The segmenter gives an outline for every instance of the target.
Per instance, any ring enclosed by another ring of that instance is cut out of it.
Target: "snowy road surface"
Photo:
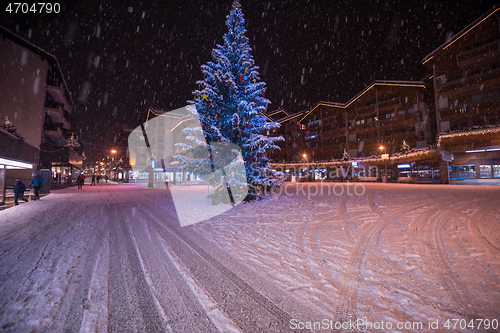
[[[0,331],[11,332],[291,332],[319,321],[330,320],[330,324],[361,320],[392,325],[392,329],[347,328],[343,331],[471,332],[488,330],[477,328],[480,319],[500,320],[500,199],[498,187],[379,184],[350,185],[343,183],[323,188],[323,194],[311,185],[288,184],[283,193],[258,202],[240,205],[216,217],[187,227],[180,228],[169,192],[143,189],[133,185],[106,185],[56,191],[39,201],[31,202],[0,212]],[[472,321],[476,328],[457,326],[444,328],[447,319]],[[413,325],[413,329],[395,329],[398,323]],[[429,329],[429,321],[439,321],[438,329]],[[315,331],[334,331],[317,327]]]

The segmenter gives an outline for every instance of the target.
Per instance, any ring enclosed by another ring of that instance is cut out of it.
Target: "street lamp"
[[[386,153],[386,148],[384,146],[380,146],[379,149],[382,151],[380,152],[384,151],[384,155],[386,155],[387,156],[382,156],[385,162],[385,167],[384,171],[383,182],[386,183],[387,181],[387,159],[388,157]]]
[[[113,149],[111,151],[112,154],[116,154],[117,152],[117,150]]]

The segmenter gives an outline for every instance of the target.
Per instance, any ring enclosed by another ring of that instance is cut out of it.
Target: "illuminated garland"
[[[457,137],[464,137],[480,135],[492,134],[499,133],[500,131],[500,126],[495,128],[481,129],[464,132],[453,133],[441,135],[438,140],[437,146],[441,146],[441,140],[444,139],[452,138]]]
[[[3,129],[8,132],[12,134],[16,135],[16,128],[12,122],[11,122],[7,116],[5,116],[4,123],[4,125],[2,125],[2,129]]]
[[[67,146],[68,146],[74,149],[75,148],[81,147],[80,146],[80,145],[74,137],[72,133],[71,136],[67,141]]]
[[[401,160],[405,160],[418,157],[420,158],[435,155],[437,151],[434,149],[424,149],[426,150],[421,150],[393,156],[388,159],[383,159],[379,157],[375,158],[352,158],[348,161],[341,161],[341,160],[325,162],[297,163],[270,163],[271,168],[275,168],[279,167],[284,168],[288,167],[292,168],[296,167],[297,168],[312,166],[337,167],[355,162],[362,163],[362,164],[373,163],[395,162]]]

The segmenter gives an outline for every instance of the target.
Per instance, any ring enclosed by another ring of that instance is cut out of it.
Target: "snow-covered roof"
[[[283,123],[296,118],[304,114],[308,110],[303,110],[296,113],[292,114],[291,114],[283,118],[277,120],[277,122],[282,123]]]
[[[280,113],[284,113],[287,117],[289,114],[284,108],[279,108],[279,109],[272,111],[267,111],[262,113],[265,115],[271,117],[276,115]]]
[[[487,19],[496,12],[500,10],[499,5],[495,5],[493,8],[477,19],[462,30],[454,36],[449,40],[437,48],[425,57],[422,61],[423,65],[434,57],[433,56],[438,50],[445,49],[451,45],[456,41]]]
[[[325,106],[341,108],[346,108],[363,95],[368,91],[375,86],[399,86],[401,87],[408,86],[426,88],[426,87],[422,81],[407,81],[385,80],[376,80],[369,85],[354,97],[346,103],[330,102],[326,102],[322,101],[317,103],[314,107],[309,110],[301,111],[304,115],[297,121],[300,122],[306,118],[310,114],[320,106]],[[283,119],[278,121],[281,123],[290,119]],[[295,116],[298,114],[294,114],[294,118]]]

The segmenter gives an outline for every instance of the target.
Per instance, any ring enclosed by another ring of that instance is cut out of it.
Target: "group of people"
[[[30,200],[24,198],[24,193],[27,189],[26,185],[20,179],[16,179],[16,182],[14,186],[14,204],[18,206],[20,200],[27,202]],[[41,177],[35,172],[32,173],[32,178],[28,186],[33,186],[34,194],[34,200],[40,199],[39,192],[43,185],[43,181]],[[78,176],[76,181],[78,189],[82,189],[86,178],[83,173]],[[101,177],[100,175],[92,174],[92,180],[91,185],[96,185],[96,180],[98,184]],[[105,179],[106,183],[108,182],[109,178],[106,174]]]
[[[86,177],[83,173],[79,175],[76,182],[77,182],[78,189],[82,189]],[[99,175],[93,174],[92,177],[90,186],[92,186],[92,185],[96,186],[96,181],[97,183],[98,184],[101,179],[101,176]],[[106,174],[105,179],[106,183],[108,182],[109,178]]]
[[[20,179],[16,179],[16,182],[14,186],[14,204],[16,205],[20,204],[18,202],[19,199],[28,202],[29,200],[24,198],[24,193],[26,190],[26,186]],[[32,173],[32,178],[28,186],[33,186],[34,192],[34,199],[32,200],[36,200],[40,199],[39,192],[41,188],[43,185],[43,181],[41,177],[35,172]]]

